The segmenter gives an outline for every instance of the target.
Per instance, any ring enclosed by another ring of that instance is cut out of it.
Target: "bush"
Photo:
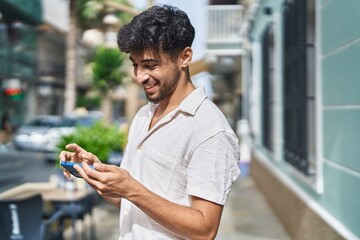
[[[101,121],[100,121],[89,127],[79,126],[72,134],[64,136],[60,139],[58,146],[59,151],[66,150],[65,146],[70,143],[75,143],[77,144],[87,151],[92,153],[98,157],[100,161],[106,163],[111,152],[114,151],[118,151],[122,152],[125,146],[127,137],[127,133],[120,130],[117,126],[113,125],[107,126]]]

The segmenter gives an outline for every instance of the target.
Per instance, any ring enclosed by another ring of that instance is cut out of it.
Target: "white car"
[[[72,116],[61,116],[45,115],[43,116],[39,116],[35,118],[18,128],[18,129],[14,134],[12,140],[14,146],[19,150],[37,151],[45,153],[47,160],[53,160],[56,158],[57,150],[57,146],[62,136],[69,135],[75,130],[76,126],[90,126],[102,117],[98,115]]]
[[[18,128],[14,134],[12,140],[15,147],[19,150],[48,151],[53,151],[54,146],[54,142],[59,138],[60,134],[59,128],[62,122],[62,118],[59,116],[43,115],[45,116],[39,116],[31,120]]]

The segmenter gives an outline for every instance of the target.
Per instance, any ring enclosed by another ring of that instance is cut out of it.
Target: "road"
[[[30,182],[35,182],[48,181],[51,174],[59,174],[59,169],[55,167],[55,162],[49,162],[45,160],[45,156],[41,153],[24,151],[17,151],[13,148],[9,147],[0,146],[0,192],[8,189],[23,183]]]

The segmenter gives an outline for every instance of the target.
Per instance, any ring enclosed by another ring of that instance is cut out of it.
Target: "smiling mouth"
[[[151,81],[153,82],[149,82],[145,84],[143,84],[144,89],[147,91],[151,89],[159,84],[159,81]]]

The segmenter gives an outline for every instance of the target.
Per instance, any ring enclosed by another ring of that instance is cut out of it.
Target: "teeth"
[[[146,89],[149,89],[155,86],[157,84],[155,83],[150,83],[152,84],[148,84],[144,85],[145,90]]]
[[[145,87],[144,85],[145,89],[149,89],[153,87],[155,85],[146,85]]]

